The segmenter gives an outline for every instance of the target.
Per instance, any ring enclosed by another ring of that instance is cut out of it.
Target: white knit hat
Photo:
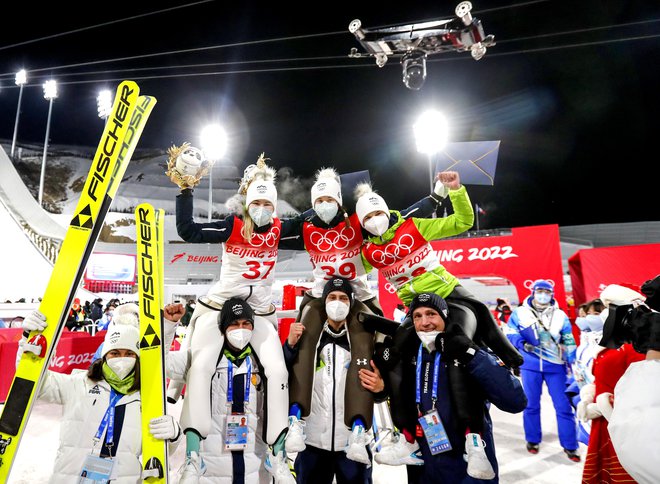
[[[266,200],[272,203],[275,209],[277,204],[277,191],[273,182],[271,181],[256,179],[250,183],[247,189],[245,205],[248,206],[255,200]]]
[[[105,337],[101,356],[104,357],[109,351],[117,349],[124,349],[131,350],[139,356],[139,330],[132,325],[122,324],[115,324],[110,326]]]
[[[139,329],[139,306],[135,303],[125,303],[118,306],[114,311],[111,325],[112,324],[126,324],[134,326]]]
[[[319,197],[326,196],[333,198],[341,207],[342,203],[342,197],[340,181],[339,177],[335,170],[331,168],[324,168],[318,171],[315,182],[311,189],[311,203],[314,207],[315,202]]]
[[[359,184],[355,190],[355,195],[357,199],[356,206],[356,213],[360,223],[362,226],[364,217],[375,211],[382,211],[389,215],[389,209],[384,199],[379,195],[372,191],[370,184]]]

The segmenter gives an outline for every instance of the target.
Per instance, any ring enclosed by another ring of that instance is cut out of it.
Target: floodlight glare
[[[429,155],[433,155],[443,150],[448,142],[449,132],[447,119],[441,112],[430,110],[423,113],[413,127],[418,152]]]
[[[426,54],[421,51],[412,51],[405,54],[402,58],[401,62],[403,66],[403,82],[408,89],[415,90],[420,90],[425,81],[426,75]]]
[[[26,84],[27,80],[27,73],[25,69],[21,69],[23,70],[18,71],[15,76],[15,84],[19,86]]]
[[[110,115],[112,108],[112,94],[110,90],[105,89],[105,90],[100,91],[97,97],[97,111],[100,118],[105,119]]]
[[[57,84],[55,80],[48,80],[43,84],[44,96],[45,99],[50,100],[57,98]]]
[[[227,136],[225,131],[220,125],[209,125],[202,130],[200,138],[202,151],[207,159],[211,161],[216,161],[224,156],[227,149]]]

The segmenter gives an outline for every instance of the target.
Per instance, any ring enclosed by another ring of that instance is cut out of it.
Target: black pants
[[[307,445],[306,449],[298,454],[294,465],[297,477],[297,483],[302,484],[312,483],[315,484],[332,484],[334,476],[338,484],[372,484],[372,467],[367,468],[366,465],[348,459],[345,451],[329,451],[320,449]]]

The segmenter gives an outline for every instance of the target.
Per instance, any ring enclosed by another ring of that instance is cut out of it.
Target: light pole
[[[19,93],[17,109],[14,130],[11,148],[11,156],[13,160],[15,148],[20,113],[20,109],[22,98],[23,87],[27,80],[27,73],[25,69],[21,69],[20,71],[16,73],[15,80],[15,84],[19,86]]]
[[[49,101],[49,106],[43,155],[39,187],[38,200],[39,205],[42,206],[45,174],[45,170],[47,154],[49,134],[51,116],[52,112],[53,101],[57,96],[57,88],[56,81],[50,80],[43,83],[44,94],[44,98]]]
[[[208,211],[208,222],[211,222],[213,210],[212,195],[212,168],[214,163],[218,160],[223,157],[227,149],[227,137],[226,133],[222,127],[218,125],[209,125],[204,128],[201,133],[201,147],[206,160],[210,163],[209,170],[209,188]]]
[[[435,155],[444,149],[447,143],[449,134],[448,123],[446,117],[440,112],[434,110],[430,110],[425,112],[418,118],[417,122],[413,125],[413,129],[418,152],[426,154],[429,159],[430,189],[432,193],[434,189],[434,168],[433,163]]]
[[[112,109],[112,94],[110,90],[105,89],[105,90],[100,91],[97,97],[97,111],[100,118],[106,123]]]

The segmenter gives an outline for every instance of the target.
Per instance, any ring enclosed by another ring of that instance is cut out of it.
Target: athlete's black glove
[[[445,332],[438,335],[436,343],[436,348],[441,350],[443,360],[448,363],[457,360],[463,364],[469,363],[480,348],[467,336],[459,325],[455,324],[449,324]]]

